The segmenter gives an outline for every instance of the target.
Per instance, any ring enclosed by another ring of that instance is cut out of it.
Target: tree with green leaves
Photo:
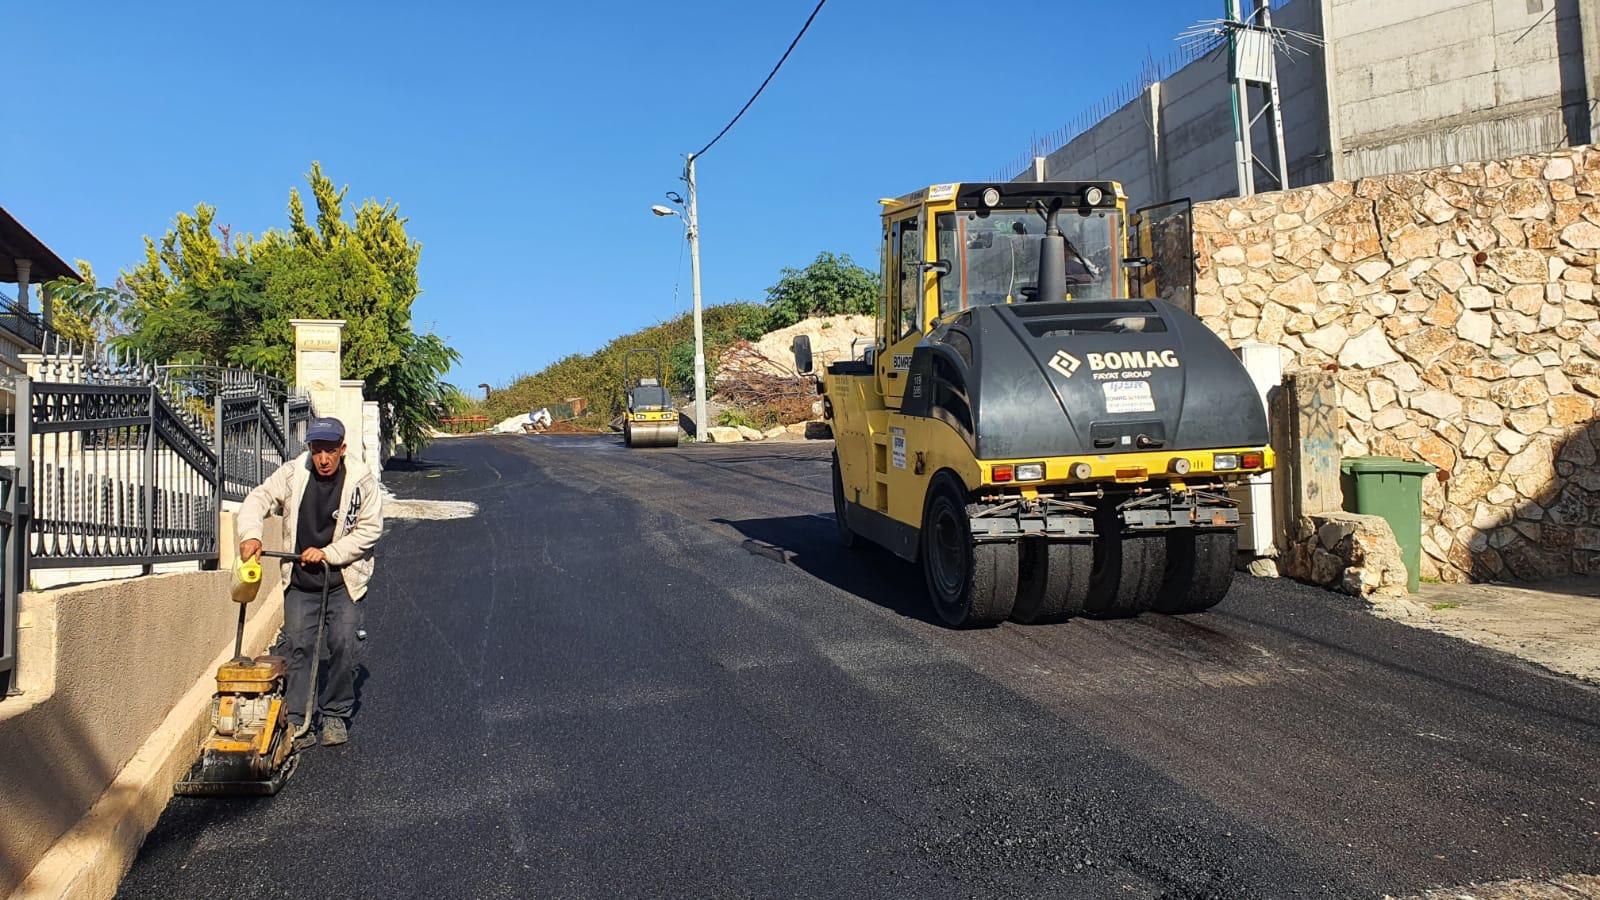
[[[880,279],[876,274],[854,263],[848,254],[836,255],[830,252],[823,252],[805,269],[784,268],[778,282],[767,290],[768,319],[765,330],[770,331],[792,325],[808,317],[845,314],[871,315],[875,311],[880,289]]]
[[[100,285],[91,265],[80,258],[76,263],[78,278],[61,277],[48,282],[45,287],[51,306],[51,330],[70,341],[84,345],[104,343],[123,332],[118,313],[128,298],[127,287],[119,280],[111,286]]]
[[[307,176],[316,216],[311,221],[299,190],[290,189],[288,228],[234,238],[228,228],[216,224],[216,209],[200,203],[192,215],[181,212],[159,242],[146,237],[144,261],[123,273],[123,302],[118,314],[129,330],[116,342],[148,359],[166,362],[213,363],[241,366],[287,378],[293,375],[292,319],[329,318],[346,320],[342,377],[364,380],[366,398],[380,403],[384,440],[397,440],[414,451],[426,444],[432,428],[451,405],[454,390],[441,380],[460,356],[436,335],[415,333],[410,310],[420,291],[417,269],[422,246],[407,235],[397,204],[368,199],[355,208],[353,220],[346,216],[347,187],[336,187],[315,162]]]

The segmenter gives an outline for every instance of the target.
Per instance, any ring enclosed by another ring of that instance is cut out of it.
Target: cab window
[[[951,262],[951,273],[940,278],[941,309],[947,311],[985,304],[1012,303],[1032,299],[1036,289],[1040,243],[1045,226],[1041,216],[1030,210],[979,210],[941,214],[936,221],[941,258]],[[1125,296],[1118,266],[1122,215],[1116,210],[1098,209],[1086,214],[1065,213],[1057,220],[1066,239],[1065,266],[1068,298],[1076,300],[1101,300]]]
[[[898,311],[897,340],[920,330],[921,321],[923,285],[921,233],[917,219],[907,219],[896,224],[896,257],[898,261]]]

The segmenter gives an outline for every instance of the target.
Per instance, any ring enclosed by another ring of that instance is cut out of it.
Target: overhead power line
[[[750,98],[738,112],[710,142],[693,155],[698,157],[703,155],[725,135],[753,104],[772,80],[806,32],[827,0],[820,0],[779,60]]]

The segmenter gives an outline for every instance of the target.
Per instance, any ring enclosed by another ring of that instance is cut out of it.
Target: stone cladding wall
[[[1252,340],[1283,347],[1285,367],[1319,367],[1335,372],[1341,387],[1340,442],[1344,456],[1384,455],[1431,462],[1449,476],[1424,479],[1422,576],[1450,582],[1600,573],[1600,429],[1595,408],[1600,392],[1600,268],[1600,147],[1574,147],[1542,155],[1340,182],[1196,205],[1196,314],[1232,344]]]

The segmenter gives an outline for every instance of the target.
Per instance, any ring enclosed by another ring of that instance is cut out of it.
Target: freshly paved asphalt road
[[[392,523],[368,609],[362,700],[347,747],[314,749],[279,797],[241,801],[174,800],[121,888],[123,897],[580,896],[917,896],[1210,897],[1371,896],[1518,876],[1600,871],[1600,692],[1459,641],[1369,616],[1357,601],[1283,582],[1246,579],[1210,614],[952,632],[929,620],[918,571],[879,551],[847,551],[833,545],[826,442],[627,452],[615,439],[499,437],[445,441],[428,452],[433,465],[385,476],[400,496],[473,500],[483,509],[473,520]],[[781,561],[745,548],[749,538],[780,549]]]

